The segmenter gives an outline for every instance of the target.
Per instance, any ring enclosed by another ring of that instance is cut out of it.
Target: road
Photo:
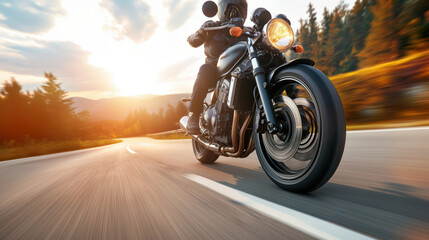
[[[322,238],[326,235],[339,238],[414,239],[429,239],[429,128],[414,128],[391,131],[372,131],[348,132],[345,152],[339,168],[333,177],[324,187],[309,194],[294,194],[280,189],[269,180],[261,169],[255,153],[246,159],[231,159],[222,157],[213,165],[202,165],[194,159],[189,140],[156,140],[145,138],[130,138],[119,144],[92,149],[0,162],[0,239],[303,239]],[[298,214],[294,221],[286,211]],[[337,235],[338,231],[357,235]],[[196,179],[207,181],[207,185],[201,184]],[[339,230],[328,230],[332,226]],[[308,232],[307,227],[316,229]]]

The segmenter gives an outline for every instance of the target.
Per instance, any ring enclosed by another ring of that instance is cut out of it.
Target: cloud
[[[64,88],[68,91],[111,91],[113,87],[112,81],[108,73],[101,69],[88,64],[89,53],[81,49],[81,47],[71,42],[53,41],[36,41],[37,46],[31,45],[21,45],[10,42],[1,44],[8,51],[0,51],[0,70],[17,74],[39,76],[43,76],[43,72],[52,72],[64,82]]]
[[[2,0],[0,4],[0,26],[22,32],[36,34],[46,32],[54,27],[56,17],[65,13],[61,6],[61,0],[40,0],[36,1],[32,0]]]
[[[152,36],[156,29],[157,24],[154,18],[150,13],[150,6],[146,3],[140,0],[103,0],[100,5],[105,8],[111,14],[115,21],[114,25],[108,27],[122,36],[125,36],[137,43],[142,42],[148,39]]]
[[[198,1],[188,0],[189,1],[181,0],[166,0],[168,1],[164,1],[164,5],[166,5],[168,9],[170,15],[167,21],[167,29],[171,31],[178,29],[181,26],[189,19],[194,12],[196,7],[198,3]]]

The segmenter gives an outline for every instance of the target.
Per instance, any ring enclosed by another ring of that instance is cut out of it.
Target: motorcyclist
[[[193,89],[192,97],[189,107],[189,118],[187,126],[188,134],[195,135],[200,133],[199,122],[199,118],[203,108],[203,102],[210,87],[214,87],[218,79],[217,66],[218,59],[222,52],[242,39],[237,38],[230,35],[228,30],[218,31],[205,31],[204,28],[209,27],[214,27],[229,23],[232,18],[242,18],[245,20],[247,16],[247,0],[218,0],[218,16],[220,21],[208,21],[204,23],[198,31],[188,37],[188,41],[191,46],[196,48],[204,44],[204,51],[206,55],[205,63],[200,67]]]

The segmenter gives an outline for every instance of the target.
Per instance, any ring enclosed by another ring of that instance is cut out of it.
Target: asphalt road
[[[220,158],[213,166],[202,165],[194,159],[189,140],[172,140],[164,141],[141,138],[125,139],[123,143],[99,148],[9,161],[0,162],[0,239],[310,239],[319,237],[287,223],[291,219],[281,219],[283,215],[276,215],[278,210],[287,209],[315,219],[320,222],[300,220],[296,222],[330,233],[321,223],[327,223],[352,232],[379,239],[429,239],[429,127],[394,131],[348,132],[345,152],[339,168],[330,182],[320,189],[305,195],[286,192],[273,184],[262,171],[255,153],[246,159]],[[213,186],[227,189],[223,195],[203,185],[189,179],[190,174],[212,182]],[[274,218],[257,209],[263,209],[272,205]],[[241,201],[242,194],[257,199],[258,203]]]

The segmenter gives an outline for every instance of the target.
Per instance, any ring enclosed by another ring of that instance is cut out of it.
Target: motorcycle
[[[217,27],[204,28],[208,31],[224,31],[229,29],[231,35],[237,37],[245,37],[248,41],[241,41],[230,47],[220,55],[217,66],[219,75],[219,79],[215,88],[209,90],[212,94],[210,102],[205,101],[203,112],[200,117],[201,134],[192,136],[193,151],[197,160],[204,164],[214,163],[221,156],[246,159],[255,149],[260,163],[267,176],[276,184],[286,190],[296,192],[310,192],[322,186],[332,177],[342,158],[345,143],[346,127],[344,112],[340,97],[330,80],[320,71],[314,67],[314,61],[307,59],[286,60],[284,53],[289,50],[302,53],[303,49],[300,45],[294,46],[294,33],[286,16],[282,14],[272,18],[270,12],[263,8],[258,8],[252,13],[251,20],[255,25],[251,28],[243,28],[243,18],[234,19],[228,24]],[[203,12],[209,18],[217,14],[217,4],[208,0],[203,6]],[[181,127],[186,130],[188,117],[184,116],[180,121]]]

